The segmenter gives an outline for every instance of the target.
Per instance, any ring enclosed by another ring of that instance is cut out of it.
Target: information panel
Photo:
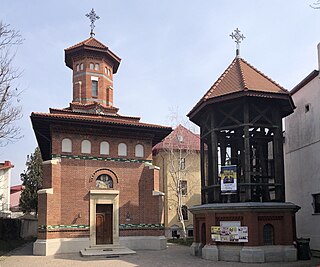
[[[218,226],[212,226],[211,229],[211,233],[212,241],[221,242],[248,242],[248,227],[246,226],[232,226],[228,227]]]

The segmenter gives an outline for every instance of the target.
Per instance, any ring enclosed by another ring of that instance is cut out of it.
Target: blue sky
[[[19,49],[14,64],[24,72],[17,84],[23,92],[21,104],[23,109],[23,117],[18,123],[22,129],[24,136],[20,141],[0,149],[0,161],[9,160],[15,165],[12,184],[20,183],[20,174],[24,169],[27,154],[32,153],[37,145],[29,117],[32,111],[48,112],[49,107],[62,108],[67,107],[72,99],[72,72],[64,64],[64,49],[89,37],[90,30],[89,21],[85,16],[93,7],[101,18],[96,23],[96,38],[105,44],[122,59],[118,72],[114,77],[114,105],[120,109],[119,113],[125,115],[140,116],[143,122],[167,124],[170,109],[178,106],[181,117],[187,114],[231,62],[235,55],[235,44],[229,35],[237,26],[246,37],[241,46],[241,56],[250,63],[289,90],[314,69],[318,69],[317,52],[316,46],[320,41],[320,10],[311,9],[312,0],[203,0],[199,1],[183,0],[126,0],[112,1],[108,0],[76,1],[67,0],[43,1],[1,0],[0,19],[20,32],[25,40]]]

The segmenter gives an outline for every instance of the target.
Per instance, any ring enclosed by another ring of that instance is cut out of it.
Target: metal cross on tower
[[[240,34],[240,31],[237,27],[235,31],[234,29],[234,33],[233,31],[231,35],[230,33],[230,37],[233,39],[235,39],[236,45],[236,56],[239,56],[240,46],[241,41],[246,37],[242,34]]]
[[[92,38],[95,34],[93,30],[94,30],[95,26],[94,24],[97,19],[100,19],[99,15],[98,17],[97,15],[93,8],[92,9],[90,12],[91,13],[86,14],[86,18],[87,17],[90,19],[91,23],[90,25],[91,29],[90,35]]]

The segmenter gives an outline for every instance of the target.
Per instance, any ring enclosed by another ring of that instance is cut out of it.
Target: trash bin
[[[309,246],[310,238],[298,238],[296,244],[297,244],[297,248],[298,260],[310,260],[310,248]]]

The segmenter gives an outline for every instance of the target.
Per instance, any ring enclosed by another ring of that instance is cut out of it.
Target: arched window
[[[144,155],[144,148],[141,144],[137,144],[135,147],[135,156],[138,157],[143,157]]]
[[[107,72],[108,76],[112,75],[111,74],[111,72],[109,68],[108,67]]]
[[[106,189],[109,188],[113,188],[113,181],[111,177],[108,175],[106,174],[102,174],[98,176],[96,180],[96,187],[98,188],[102,188]]]
[[[94,68],[94,63],[90,63],[89,66],[90,70],[93,70]]]
[[[95,70],[98,71],[99,71],[99,68],[100,66],[97,62],[95,65]]]
[[[91,152],[91,142],[88,140],[83,140],[81,144],[81,153],[85,153],[90,154]]]
[[[80,65],[80,70],[83,70],[83,66],[84,66],[82,62]]]
[[[100,143],[100,154],[105,155],[109,155],[109,143],[105,141],[104,141]]]
[[[263,239],[264,245],[274,245],[274,227],[270,224],[266,224],[265,226],[264,224],[263,231]]]
[[[79,71],[80,67],[79,69],[79,64],[77,64],[76,67],[76,71]]]
[[[72,141],[70,139],[66,138],[65,137],[62,141],[62,146],[61,151],[64,152],[72,152]]]
[[[121,156],[127,156],[127,145],[124,143],[119,143],[118,148],[118,155]]]

